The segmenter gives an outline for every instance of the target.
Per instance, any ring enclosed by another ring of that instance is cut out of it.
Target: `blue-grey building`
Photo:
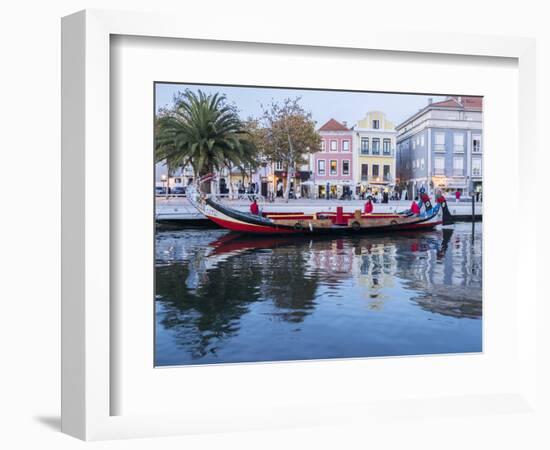
[[[436,103],[429,102],[427,106],[397,126],[397,143],[396,168],[398,184],[405,188],[413,198],[423,186],[431,192],[438,188],[447,193],[458,191],[468,195],[473,187],[474,192],[482,192],[482,98],[453,96]]]

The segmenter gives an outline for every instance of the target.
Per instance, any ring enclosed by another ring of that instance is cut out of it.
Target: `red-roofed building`
[[[318,131],[321,137],[321,151],[314,153],[311,157],[312,166],[311,169],[313,177],[312,181],[314,185],[315,193],[318,198],[326,198],[328,192],[331,197],[339,198],[348,192],[351,194],[353,186],[353,176],[354,176],[352,143],[353,141],[353,134],[352,130],[348,128],[346,123],[341,123],[334,119],[331,119],[320,127]]]
[[[482,161],[483,157],[482,134],[482,122],[483,98],[470,96],[450,96],[441,101],[431,102],[425,107],[397,126],[397,173],[399,184],[406,187],[410,197],[414,197],[422,186],[432,192],[437,188],[451,194],[457,191],[467,195],[473,190],[480,198],[482,189]]]

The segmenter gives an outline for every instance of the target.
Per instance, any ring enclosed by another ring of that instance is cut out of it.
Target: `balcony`
[[[453,176],[464,176],[464,170],[462,169],[453,169]]]
[[[445,153],[446,151],[446,149],[445,144],[435,144],[434,147],[434,151],[438,153]]]
[[[445,169],[443,168],[435,168],[434,170],[434,174],[437,175],[445,175]]]
[[[368,181],[369,178],[368,175],[361,175],[361,181]]]

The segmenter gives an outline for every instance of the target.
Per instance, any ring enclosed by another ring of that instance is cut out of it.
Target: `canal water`
[[[156,232],[155,362],[157,366],[272,361],[474,352],[482,352],[482,224],[463,223],[430,232],[411,232],[381,236],[368,235],[331,238],[291,237],[244,237],[219,229],[191,229]]]

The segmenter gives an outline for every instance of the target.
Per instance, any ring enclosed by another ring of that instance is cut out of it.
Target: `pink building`
[[[350,194],[353,190],[353,135],[351,130],[345,125],[333,119],[331,119],[321,127],[318,131],[321,137],[321,150],[312,156],[313,162],[312,173],[313,171],[313,182],[315,186],[315,192],[319,198],[325,198],[328,190],[331,196],[339,198],[349,192]]]

